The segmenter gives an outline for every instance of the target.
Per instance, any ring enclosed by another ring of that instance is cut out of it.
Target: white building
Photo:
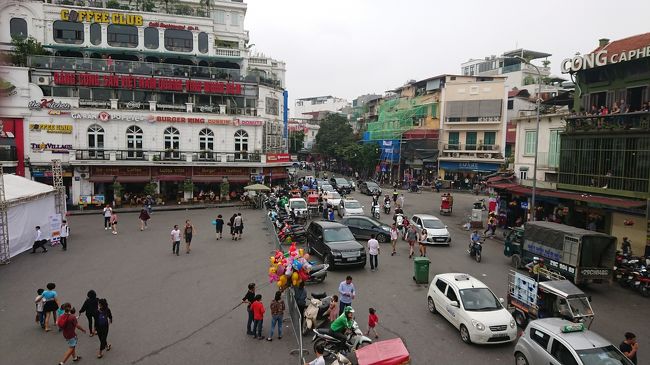
[[[330,112],[334,113],[339,112],[344,108],[350,106],[350,104],[347,100],[329,95],[327,96],[312,97],[297,99],[295,102],[295,106],[292,112],[293,116],[297,118],[305,118],[307,113],[324,112]]]
[[[287,95],[284,84],[285,64],[260,54],[250,55],[248,33],[243,27],[247,5],[240,1],[214,1],[208,10],[197,1],[179,1],[169,12],[162,6],[149,12],[138,10],[126,0],[119,3],[128,10],[104,8],[105,2],[77,1],[75,6],[12,0],[0,3],[0,49],[10,49],[11,37],[32,37],[51,50],[52,56],[29,56],[25,65],[0,66],[0,79],[13,90],[0,96],[1,144],[14,151],[15,159],[1,162],[21,175],[51,184],[50,162],[54,158],[62,160],[67,194],[72,205],[88,199],[110,200],[116,181],[130,194],[142,194],[145,185],[154,184],[158,193],[169,200],[175,200],[190,181],[199,189],[219,191],[226,178],[232,191],[251,181],[272,173],[274,181],[285,176],[290,156],[286,153]]]
[[[301,119],[303,120],[295,119],[290,119],[288,128],[290,133],[296,131],[303,131],[305,138],[304,136],[303,144],[302,148],[309,150],[312,148],[315,142],[315,138],[318,133],[320,126],[314,123],[310,123],[308,119]]]

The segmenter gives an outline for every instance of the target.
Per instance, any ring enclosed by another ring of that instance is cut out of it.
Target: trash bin
[[[413,279],[419,284],[424,284],[428,283],[429,273],[429,268],[430,260],[426,257],[414,257],[414,275]]]

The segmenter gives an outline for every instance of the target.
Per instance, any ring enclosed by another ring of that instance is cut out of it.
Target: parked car
[[[559,318],[545,318],[532,321],[520,337],[514,349],[514,356],[517,365],[580,365],[603,364],[632,365],[633,363],[615,346],[596,333],[586,329],[584,323],[575,323]]]
[[[366,263],[366,252],[364,246],[357,242],[354,237],[349,228],[342,224],[336,222],[322,221],[312,221],[308,227],[307,232],[307,252],[321,257],[324,263],[329,264],[331,268],[338,266],[354,266],[365,267]]]
[[[375,234],[377,240],[381,243],[390,242],[390,226],[370,217],[364,216],[346,216],[339,222],[342,224],[348,226],[356,239],[369,239],[372,234]]]
[[[364,181],[366,182],[361,182],[359,185],[359,191],[363,194],[370,195],[377,194],[381,195],[382,191],[378,184],[374,182],[370,181]]]
[[[284,207],[288,215],[291,215],[292,210],[298,218],[306,218],[308,214],[308,210],[306,201],[301,198],[290,198],[288,204]]]
[[[344,178],[340,177],[334,178],[336,177],[332,177],[330,180],[330,184],[341,194],[348,194],[352,191],[352,187],[350,183]]]
[[[363,207],[359,201],[351,199],[341,199],[340,204],[338,209],[338,213],[339,217],[357,215],[364,215]]]
[[[432,313],[438,313],[446,319],[459,330],[462,341],[468,344],[472,343],[491,344],[509,342],[517,340],[517,327],[514,319],[510,313],[502,304],[503,298],[497,298],[491,290],[483,283],[468,274],[456,273],[437,274],[433,279],[427,294],[428,309]]]
[[[336,192],[336,189],[331,185],[324,183],[320,186],[320,189],[325,192]]]
[[[450,245],[451,241],[451,237],[446,225],[438,218],[432,215],[424,214],[417,214],[412,216],[411,222],[417,226],[419,232],[423,229],[427,229],[427,244],[435,245],[439,244],[446,245]]]
[[[341,197],[339,193],[335,191],[327,191],[327,192],[323,194],[323,198],[328,200],[328,204],[332,205],[333,209],[338,209],[341,201]]]

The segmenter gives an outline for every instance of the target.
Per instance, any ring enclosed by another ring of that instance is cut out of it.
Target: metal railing
[[[566,132],[572,132],[609,131],[634,130],[650,130],[650,112],[646,111],[640,111],[638,112],[625,113],[602,115],[570,116],[565,118],[566,124]]]
[[[304,349],[303,342],[302,330],[302,326],[303,317],[297,304],[295,297],[294,289],[292,287],[285,290],[287,302],[287,306],[291,321],[292,327],[297,343],[298,348],[290,351],[291,354],[298,353],[298,359],[300,365],[305,364],[304,355],[308,352]]]
[[[500,152],[500,146],[492,144],[473,144],[451,143],[444,143],[443,146],[443,150],[460,151],[485,151]]]
[[[101,160],[105,161],[110,160],[124,161],[128,160],[135,161],[159,161],[178,162],[182,161],[193,162],[213,162],[217,163],[230,162],[261,162],[261,153],[241,152],[194,151],[167,150],[163,151],[154,151],[139,149],[128,149],[124,150],[114,149],[77,149],[74,151],[76,160]]]

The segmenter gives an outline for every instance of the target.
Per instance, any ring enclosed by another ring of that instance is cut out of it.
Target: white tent
[[[55,191],[52,186],[36,182],[19,176],[8,174],[3,175],[8,214],[9,248],[11,257],[15,256],[32,248],[35,236],[35,226],[41,226],[42,238],[49,238],[51,234],[50,217],[56,214],[55,199]]]

